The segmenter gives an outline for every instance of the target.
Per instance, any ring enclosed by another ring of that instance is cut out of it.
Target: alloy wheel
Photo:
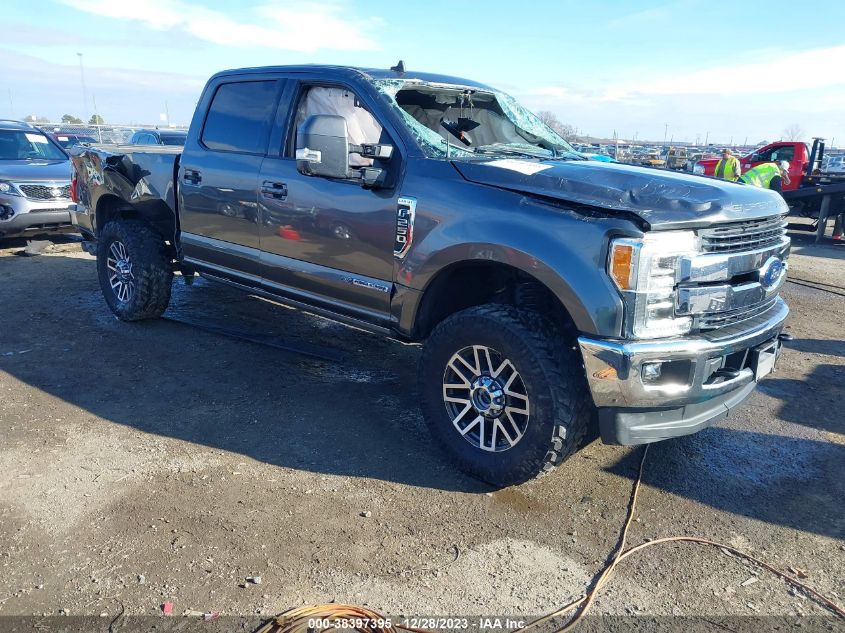
[[[132,268],[132,263],[125,245],[121,241],[115,240],[110,245],[106,263],[109,273],[109,283],[114,293],[118,300],[124,303],[128,302],[134,294],[135,290],[135,279]]]
[[[460,349],[448,362],[443,377],[443,398],[446,410],[456,430],[470,443],[481,450],[496,452],[508,450],[517,444],[524,435],[530,417],[530,402],[524,382],[512,362],[495,349],[478,344]]]

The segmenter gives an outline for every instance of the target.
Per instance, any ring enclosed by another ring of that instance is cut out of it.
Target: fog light
[[[658,362],[652,363],[644,363],[641,368],[641,374],[643,382],[657,382],[660,378],[662,374],[662,363]]]

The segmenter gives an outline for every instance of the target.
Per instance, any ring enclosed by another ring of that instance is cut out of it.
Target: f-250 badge
[[[411,246],[413,241],[415,213],[417,201],[414,197],[400,197],[397,202],[398,206],[397,211],[396,233],[395,237],[394,252],[395,257],[400,259],[404,258]]]

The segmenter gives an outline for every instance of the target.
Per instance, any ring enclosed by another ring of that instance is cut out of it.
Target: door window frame
[[[276,86],[273,107],[269,110],[274,113],[278,112],[281,97],[287,83],[287,78],[274,74],[268,75],[235,75],[223,77],[213,86],[196,139],[197,144],[205,151],[218,153],[254,156],[267,156],[270,141],[276,122],[274,115],[266,124],[264,144],[263,150],[258,152],[238,150],[228,150],[208,147],[204,141],[203,136],[214,101],[219,91],[224,85],[235,84],[265,82],[274,82]]]
[[[305,75],[289,76],[292,90],[285,94],[288,111],[280,120],[281,110],[285,104],[280,102],[276,120],[279,129],[273,134],[275,143],[267,155],[273,158],[295,161],[295,145],[296,141],[295,118],[301,101],[308,89],[315,87],[338,88],[350,91],[365,106],[368,111],[383,128],[390,140],[395,152],[399,152],[400,164],[404,164],[407,157],[407,150],[402,136],[396,129],[393,122],[380,115],[378,104],[367,91],[355,86],[353,82],[340,79],[336,80],[327,80]]]

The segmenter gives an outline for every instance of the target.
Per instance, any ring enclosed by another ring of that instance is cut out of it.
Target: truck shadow
[[[788,234],[792,241],[792,247],[795,252],[803,256],[826,258],[836,260],[845,260],[845,244],[835,242],[829,237],[825,237],[823,241],[817,244],[815,241],[815,233],[811,233],[800,231],[790,230]]]
[[[845,533],[845,507],[841,502],[845,492],[845,481],[841,476],[845,463],[845,446],[824,441],[746,431],[722,427],[712,427],[694,435],[651,445],[643,479],[644,484],[681,497],[699,502],[717,510],[807,532],[841,539]],[[611,466],[608,471],[629,479],[636,472],[640,453],[635,451]]]
[[[113,319],[99,292],[93,259],[55,256],[36,258],[0,258],[0,282],[11,301],[0,301],[0,319],[6,325],[0,346],[0,369],[25,383],[109,422],[202,446],[233,452],[276,466],[328,474],[376,479],[425,488],[480,493],[491,488],[458,472],[431,439],[419,412],[416,379],[418,349],[254,298],[229,288],[201,281],[189,289],[177,280],[168,317],[189,318],[248,331],[312,349],[329,348],[344,359],[337,363],[235,339],[167,320],[128,324]],[[812,532],[842,537],[843,511],[845,447],[814,440],[714,428],[697,435],[654,445],[647,469],[646,483],[722,510]],[[784,417],[801,421],[800,396],[809,394],[798,381],[789,387]],[[632,451],[610,469],[629,478],[639,451]],[[572,460],[558,476],[565,478],[567,468],[583,467],[582,460]]]
[[[770,377],[760,383],[759,391],[782,401],[778,414],[782,419],[811,428],[845,436],[845,415],[842,410],[842,403],[845,399],[845,374],[842,365],[818,364],[806,380]]]
[[[490,487],[458,472],[432,441],[419,412],[415,381],[418,349],[274,304],[201,279],[190,289],[177,279],[167,318],[195,320],[237,330],[308,351],[303,354],[247,342],[168,320],[122,324],[111,315],[100,294],[93,259],[52,256],[0,259],[0,281],[15,302],[0,302],[0,316],[7,324],[16,323],[14,330],[6,329],[0,345],[0,369],[30,385],[104,419],[139,430],[241,454],[282,467],[399,482],[413,486],[471,492],[488,492]],[[37,271],[40,284],[18,278],[10,269],[24,266]],[[335,362],[312,357],[310,352],[343,358]],[[60,281],[50,270],[61,267]]]
[[[801,352],[833,356],[845,357],[845,341],[840,340],[818,339],[797,338],[785,344],[788,348],[797,350]]]

